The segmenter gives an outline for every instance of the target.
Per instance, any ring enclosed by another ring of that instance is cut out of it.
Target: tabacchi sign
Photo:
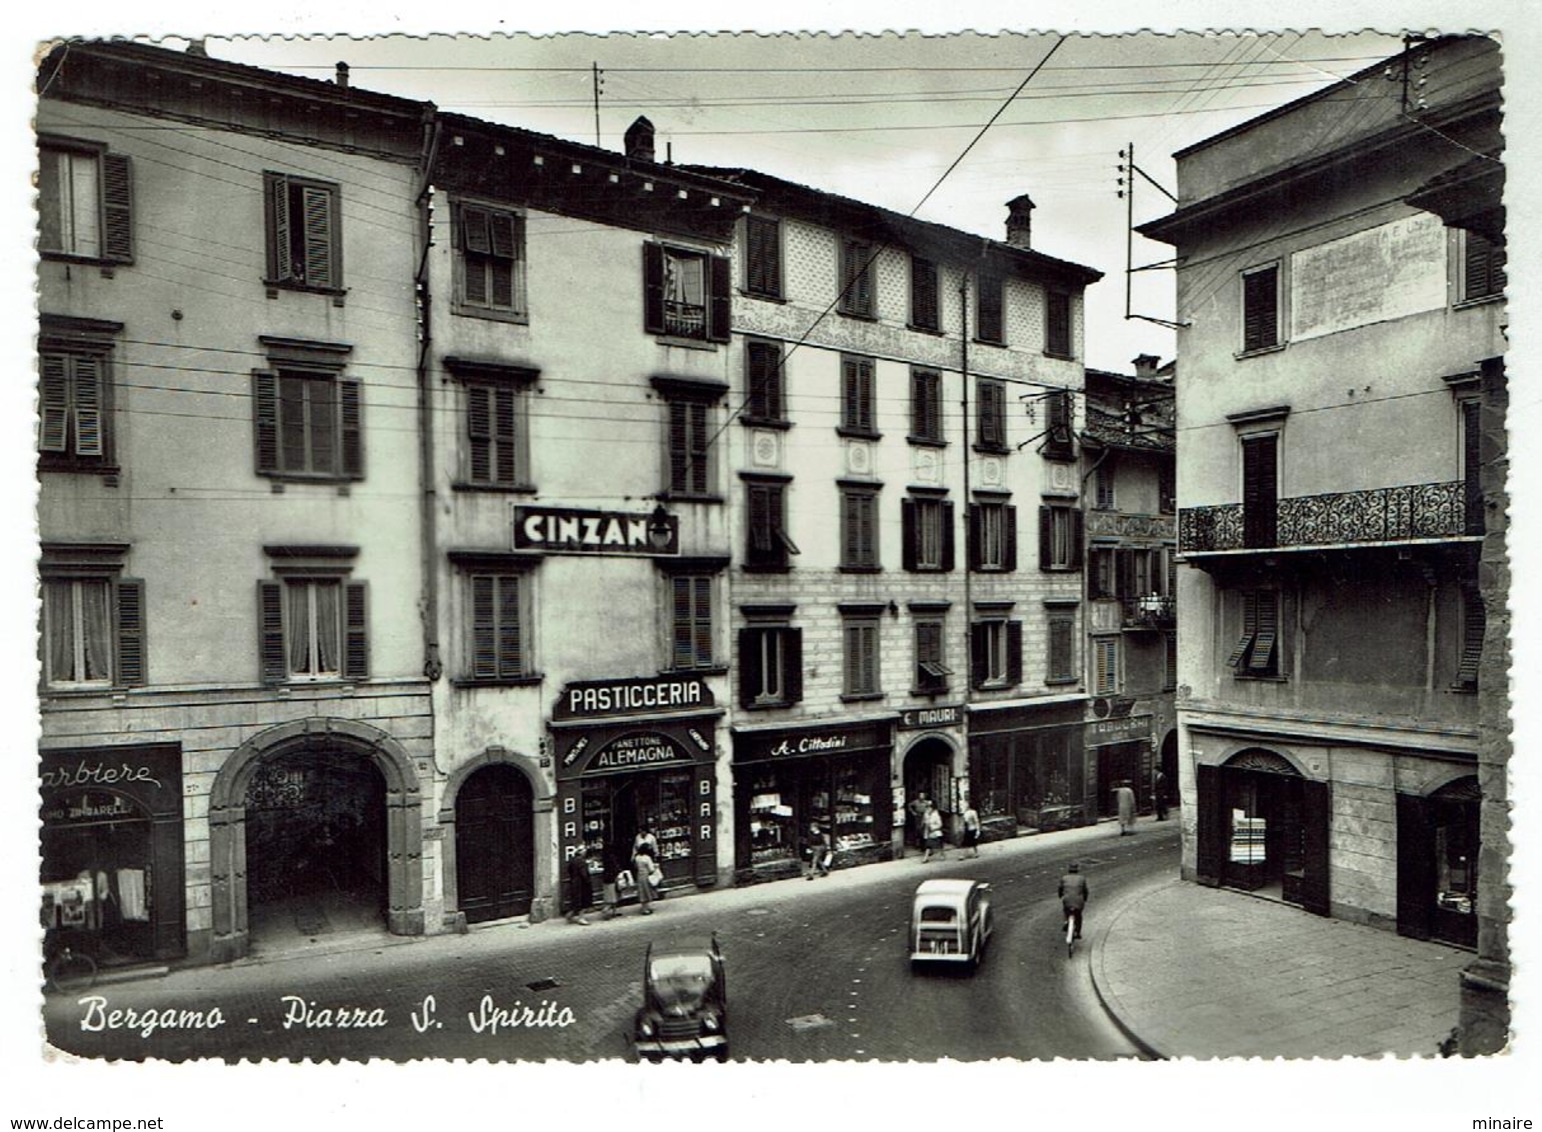
[[[513,544],[515,550],[532,550],[558,554],[585,554],[639,556],[673,556],[679,553],[678,518],[658,508],[650,514],[515,505],[513,509]]]

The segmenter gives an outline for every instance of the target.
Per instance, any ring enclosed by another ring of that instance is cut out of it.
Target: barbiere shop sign
[[[674,556],[679,554],[678,518],[658,506],[650,513],[638,513],[513,505],[513,545],[515,550],[562,554],[641,556]]]

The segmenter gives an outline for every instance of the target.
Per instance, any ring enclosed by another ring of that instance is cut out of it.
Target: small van
[[[989,883],[974,880],[936,878],[922,882],[915,891],[910,924],[910,962],[913,970],[929,965],[961,965],[971,970],[976,968],[986,949],[993,930]]]

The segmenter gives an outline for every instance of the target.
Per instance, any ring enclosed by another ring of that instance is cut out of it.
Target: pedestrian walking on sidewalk
[[[1127,780],[1118,786],[1115,792],[1116,796],[1119,825],[1121,836],[1135,832],[1136,810],[1136,795]]]
[[[602,898],[602,919],[607,920],[620,915],[619,901],[618,878],[621,868],[615,850],[609,842],[601,843],[600,851]]]
[[[592,902],[592,889],[586,845],[581,842],[576,846],[567,864],[567,887],[568,905],[566,916],[569,923],[587,926],[589,922],[583,914]]]
[[[1083,914],[1089,895],[1089,889],[1086,879],[1080,872],[1079,862],[1074,861],[1069,864],[1067,873],[1060,878],[1058,892],[1065,918],[1074,920],[1073,938],[1081,939]]]
[[[940,812],[934,804],[928,801],[922,816],[922,830],[924,849],[923,863],[929,863],[935,855],[942,860],[943,828],[943,820]]]
[[[967,856],[978,858],[979,854],[978,849],[981,831],[981,823],[978,813],[969,801],[965,798],[962,819],[961,846]]]
[[[802,852],[806,880],[812,880],[817,876],[827,876],[833,859],[829,839],[818,822],[812,822],[805,839]]]
[[[632,863],[641,912],[644,916],[652,914],[651,903],[657,894],[656,878],[660,875],[657,840],[648,827],[644,826],[638,833],[634,841]]]

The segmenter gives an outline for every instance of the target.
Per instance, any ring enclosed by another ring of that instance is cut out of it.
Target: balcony
[[[1278,499],[1272,539],[1267,531],[1248,530],[1241,503],[1181,509],[1179,516],[1179,553],[1193,554],[1270,549],[1304,549],[1428,541],[1459,540],[1483,535],[1481,502],[1473,499],[1467,484],[1457,481],[1324,494]]]
[[[1138,598],[1121,599],[1121,628],[1128,630],[1160,630],[1171,629],[1176,626],[1175,598],[1153,594]]]

